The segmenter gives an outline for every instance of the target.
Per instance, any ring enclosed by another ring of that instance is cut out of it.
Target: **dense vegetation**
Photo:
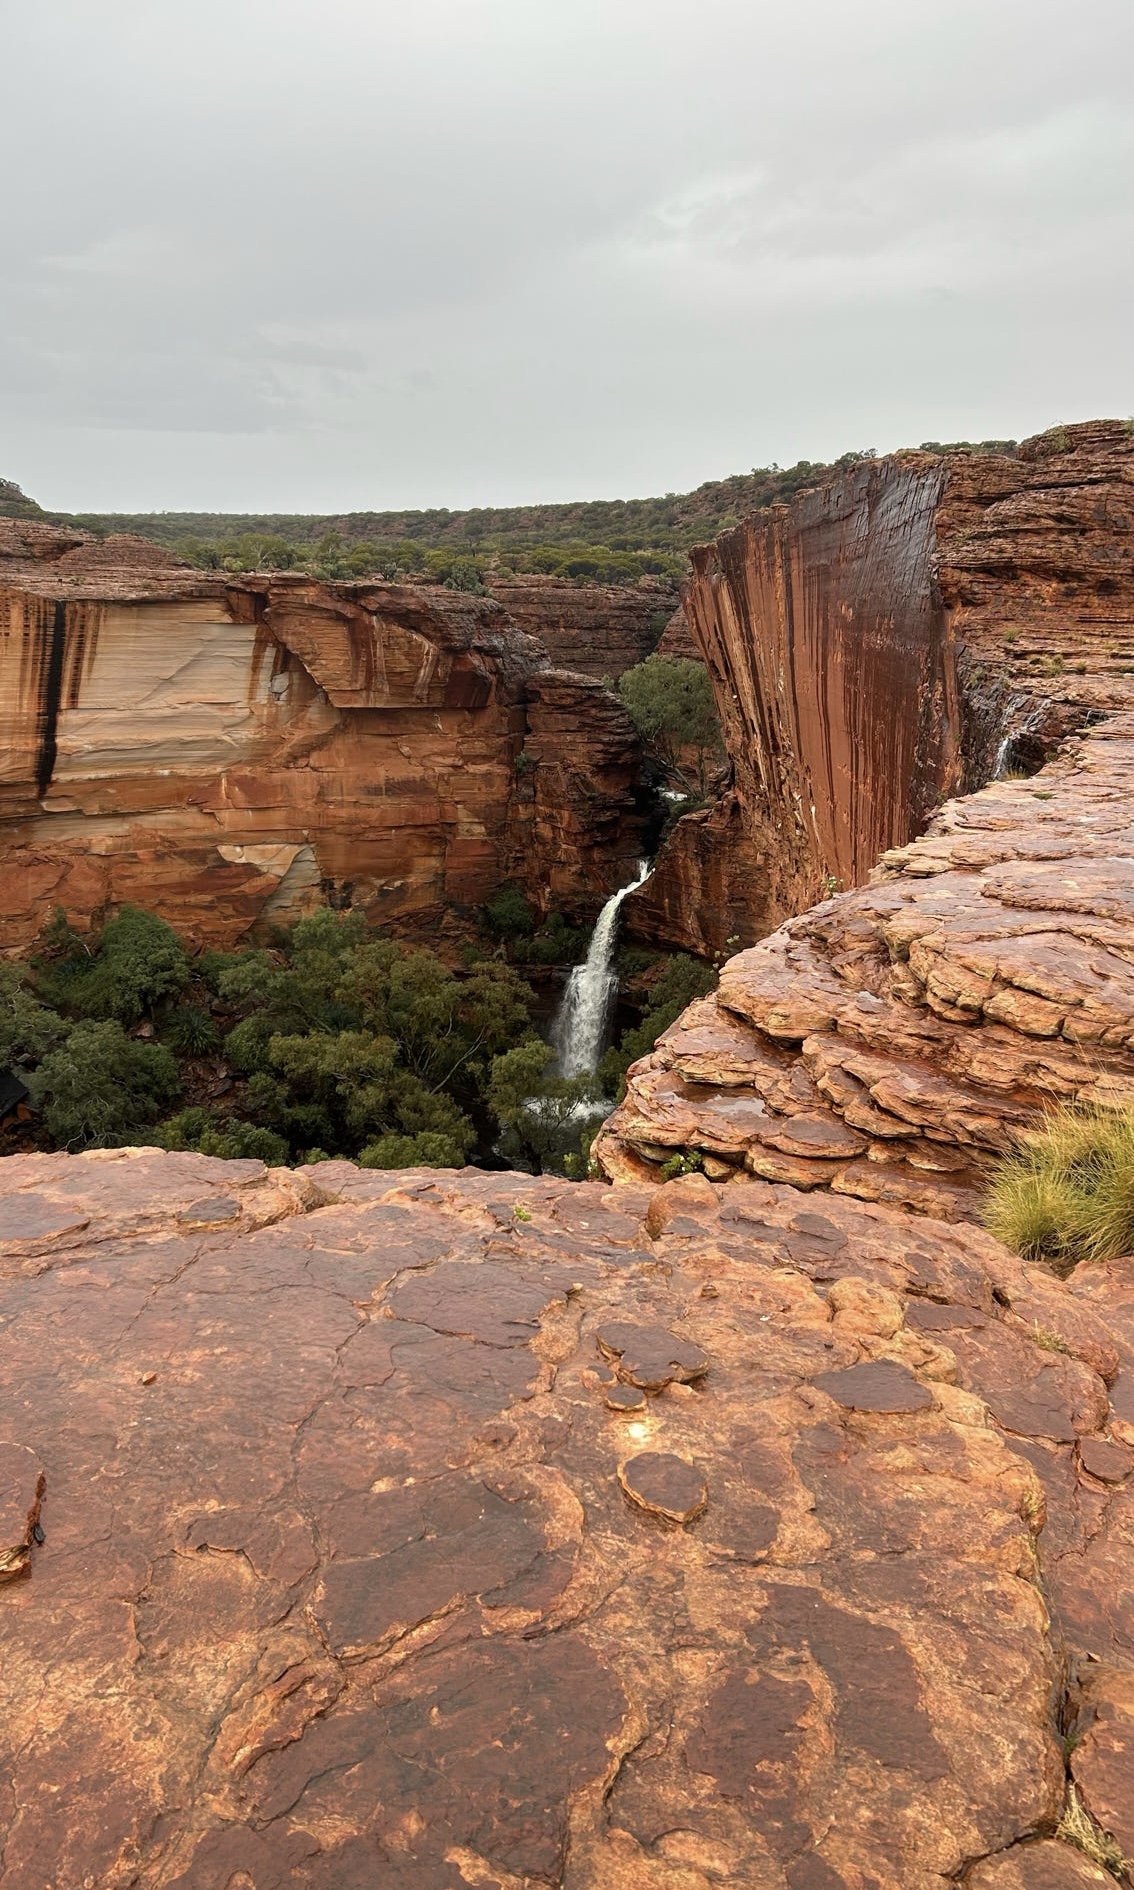
[[[610,1105],[602,1081],[557,1076],[552,1051],[532,1027],[535,995],[499,948],[456,972],[427,949],[405,945],[368,929],[360,914],[319,910],[265,947],[191,955],[171,927],[152,914],[128,906],[88,940],[57,914],[29,965],[0,965],[0,1070],[12,1070],[30,1090],[40,1145],[65,1149],[145,1143],[227,1157],[255,1157],[277,1165],[345,1155],[368,1167],[457,1166],[476,1158],[528,1169],[585,1175],[590,1138]],[[554,941],[586,944],[563,920],[541,926],[516,890],[505,890],[486,914],[486,927],[512,947]],[[681,1007],[681,977],[670,970],[645,999],[658,1029]],[[612,1088],[622,1070],[616,1055],[604,1077]]]
[[[674,579],[683,574],[689,549],[737,523],[743,517],[818,484],[838,468],[873,456],[873,452],[848,452],[832,464],[802,460],[788,469],[774,465],[699,486],[694,492],[637,500],[600,500],[514,507],[354,513],[331,515],[189,513],[95,514],[45,513],[10,483],[0,482],[0,513],[58,519],[102,535],[125,532],[141,534],[203,565],[226,569],[301,568],[328,579],[421,574],[458,589],[477,591],[494,575],[544,572],[581,581],[626,584],[645,578]],[[1013,441],[925,443],[928,451],[1011,450]]]
[[[704,664],[690,659],[663,657],[655,654],[620,675],[617,691],[636,729],[646,757],[669,787],[686,796],[705,797],[710,772],[723,762],[725,752],[710,679]]]
[[[1003,1163],[987,1198],[984,1219],[989,1231],[1026,1259],[1045,1262],[1063,1273],[1082,1260],[1108,1261],[1134,1252],[1134,1111],[1065,1106],[1052,1110],[1040,1128],[1022,1135],[1018,1151]]]

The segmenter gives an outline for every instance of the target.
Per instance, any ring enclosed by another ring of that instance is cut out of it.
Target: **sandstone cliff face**
[[[554,666],[610,682],[653,652],[673,610],[673,591],[670,585],[610,586],[571,583],[551,576],[527,575],[492,580],[490,593],[502,603],[510,619],[542,645]]]
[[[281,574],[225,580],[190,570],[141,541],[94,542],[22,521],[3,521],[0,562],[0,845],[10,890],[0,922],[0,949],[23,949],[57,903],[79,920],[126,901],[149,905],[198,938],[227,945],[260,921],[292,917],[320,898],[362,907],[378,922],[431,936],[448,915],[480,903],[506,878],[518,879],[544,909],[551,900],[588,911],[631,875],[639,844],[631,800],[638,759],[631,727],[617,702],[593,682],[550,672],[545,655],[494,603],[417,585],[326,585]],[[515,766],[527,743],[535,779]]]
[[[789,1186],[715,1189],[699,1176],[655,1190],[503,1175],[365,1174],[338,1162],[293,1174],[153,1151],[12,1158],[0,1171],[0,1609],[4,1643],[0,1833],[6,1890],[457,1890],[474,1883],[520,1890],[949,1890],[1085,1890],[1114,1880],[1056,1835],[1071,1775],[1085,1808],[1134,1854],[1134,1608],[1126,1568],[1134,1525],[1134,1275],[1129,1262],[1055,1281],[973,1230],[827,1196],[819,1213]]]
[[[1017,456],[908,454],[851,469],[830,485],[752,520],[696,554],[685,609],[712,676],[732,770],[732,811],[716,813],[743,896],[722,898],[721,917],[699,905],[701,836],[678,825],[662,853],[654,881],[626,907],[627,924],[648,935],[662,913],[670,942],[722,950],[737,907],[748,909],[739,940],[750,943],[836,886],[860,885],[886,848],[910,841],[945,795],[982,785],[1001,765],[1035,767],[1066,732],[1134,699],[1134,435],[1126,424],[1100,422],[1062,429],[1023,444]]]

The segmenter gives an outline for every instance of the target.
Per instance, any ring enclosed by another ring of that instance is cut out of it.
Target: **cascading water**
[[[649,861],[640,861],[637,879],[614,894],[602,908],[593,931],[585,963],[573,968],[551,1030],[551,1040],[557,1052],[562,1076],[571,1077],[594,1073],[604,1049],[609,1020],[617,989],[617,976],[612,966],[619,910],[625,898],[644,883],[651,870]]]

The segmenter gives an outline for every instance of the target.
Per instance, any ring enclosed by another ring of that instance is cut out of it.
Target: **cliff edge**
[[[628,926],[706,956],[753,943],[833,889],[861,885],[884,851],[914,839],[941,801],[1008,771],[1034,772],[1068,734],[1134,702],[1134,426],[1099,420],[1052,430],[1007,453],[905,453],[851,467],[825,485],[755,517],[694,553],[684,610],[714,686],[732,777],[716,804],[679,822],[660,853],[653,879],[626,905]]]

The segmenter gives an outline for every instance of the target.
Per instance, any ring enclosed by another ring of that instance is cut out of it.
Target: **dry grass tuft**
[[[1117,1842],[1097,1823],[1081,1802],[1073,1784],[1069,1784],[1065,1810],[1054,1835],[1073,1845],[1097,1864],[1117,1878],[1123,1879],[1132,1868],[1132,1860],[1126,1858]]]
[[[1065,1273],[1082,1260],[1106,1261],[1134,1252],[1134,1110],[1109,1111],[1080,1104],[1053,1109],[1040,1128],[1022,1134],[1018,1152],[1004,1161],[987,1195],[982,1218],[988,1231],[1025,1259],[1044,1262]]]

